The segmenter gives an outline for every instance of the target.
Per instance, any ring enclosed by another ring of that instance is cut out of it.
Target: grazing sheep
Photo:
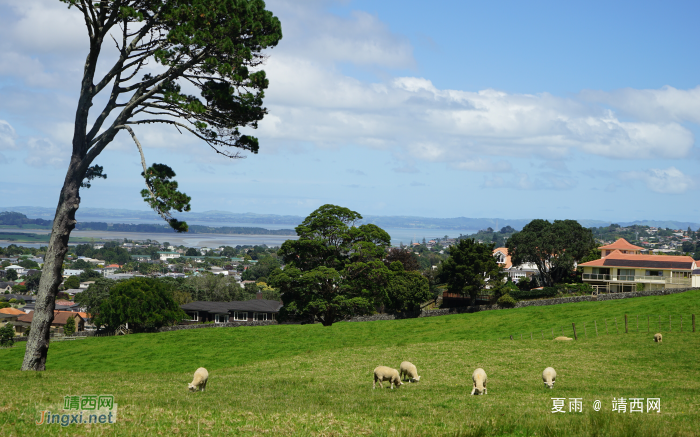
[[[557,337],[553,340],[558,341],[569,341],[574,339],[568,337],[562,336],[558,337]]]
[[[188,389],[193,392],[199,390],[204,391],[206,387],[208,379],[208,372],[205,368],[201,367],[196,370],[194,374],[193,381],[188,384]]]
[[[400,376],[403,380],[404,375],[408,377],[408,382],[417,382],[420,380],[420,376],[417,375],[417,370],[416,366],[409,362],[405,361],[400,364]]]
[[[473,390],[471,391],[471,395],[487,394],[486,384],[487,382],[487,376],[485,372],[482,368],[477,368],[473,373],[472,377],[473,381]]]
[[[549,389],[553,389],[553,386],[555,382],[556,376],[556,371],[552,367],[548,367],[543,371],[542,376],[542,378],[545,386],[551,388]]]
[[[662,342],[662,334],[660,333],[656,333],[654,336],[654,341],[660,343]]]
[[[373,389],[376,388],[376,383],[379,382],[380,388],[383,388],[382,381],[390,381],[392,390],[395,384],[397,387],[402,385],[400,378],[399,372],[395,369],[384,366],[379,366],[374,369],[374,376]]]

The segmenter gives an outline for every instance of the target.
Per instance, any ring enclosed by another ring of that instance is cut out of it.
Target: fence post
[[[670,314],[669,319],[669,332],[673,331],[672,330],[672,317]]]
[[[543,330],[541,330],[541,335],[543,341]]]
[[[627,314],[624,315],[625,323],[625,333],[628,333],[628,318]]]
[[[683,322],[682,324],[683,320],[682,315],[680,317],[680,332],[683,332]]]
[[[616,317],[613,319],[615,320],[616,334],[620,335],[619,334],[619,329],[617,323]]]
[[[584,322],[584,338],[587,338],[586,327],[586,322]]]
[[[606,335],[609,335],[608,332],[607,318],[604,319],[605,321]]]
[[[510,334],[510,339],[513,340],[513,336],[511,335]]]
[[[533,335],[531,331],[531,340],[533,340]]]
[[[594,324],[596,333],[596,337],[598,336],[597,325],[596,319],[595,321],[594,319]]]
[[[651,332],[650,331],[650,316],[648,316],[648,328],[647,333]]]
[[[577,336],[576,332],[575,323],[572,323],[573,331],[575,340],[577,340]]]
[[[639,333],[639,327],[638,318],[638,314],[636,317],[637,333]]]
[[[695,314],[692,314],[692,332],[695,332]]]

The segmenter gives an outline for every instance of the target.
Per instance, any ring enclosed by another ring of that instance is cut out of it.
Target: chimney
[[[258,300],[262,300],[263,298],[263,293],[260,291],[256,293],[256,299]]]

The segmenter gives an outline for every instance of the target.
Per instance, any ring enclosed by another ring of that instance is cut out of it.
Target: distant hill
[[[384,228],[414,228],[444,230],[483,229],[491,228],[498,230],[506,226],[519,230],[532,219],[474,218],[461,217],[451,218],[435,218],[412,216],[384,216],[366,215],[361,223],[372,223]],[[212,210],[201,212],[189,212],[180,216],[191,225],[198,224],[208,226],[225,226],[232,224],[286,225],[293,227],[301,223],[305,217],[290,215],[239,213]],[[151,210],[136,210],[83,207],[77,211],[78,222],[141,223],[162,223],[161,219]],[[615,222],[623,227],[635,224],[674,229],[686,229],[690,227],[694,230],[700,229],[700,223],[692,222],[656,220],[638,220],[631,222]],[[51,208],[23,206],[0,207],[0,211],[8,211],[19,212],[33,218],[48,220],[52,220],[55,210]],[[577,219],[583,227],[598,227],[611,225],[611,221],[584,219]]]

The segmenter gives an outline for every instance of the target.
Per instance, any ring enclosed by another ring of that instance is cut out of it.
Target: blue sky
[[[275,0],[266,4],[282,20],[284,39],[270,53],[265,67],[271,82],[265,99],[269,114],[254,134],[261,140],[260,153],[235,162],[217,156],[196,140],[166,128],[139,127],[136,132],[144,146],[148,161],[172,165],[182,190],[193,197],[192,209],[306,215],[324,203],[339,204],[370,215],[411,215],[432,217],[579,218],[624,221],[640,219],[700,221],[700,151],[696,139],[700,131],[699,32],[695,21],[700,9],[698,2],[466,2]],[[87,40],[80,16],[56,0],[0,1],[0,197],[0,206],[22,205],[55,207],[69,157],[73,115]],[[122,133],[97,161],[109,176],[81,193],[83,206],[142,209],[139,155],[129,137]]]

